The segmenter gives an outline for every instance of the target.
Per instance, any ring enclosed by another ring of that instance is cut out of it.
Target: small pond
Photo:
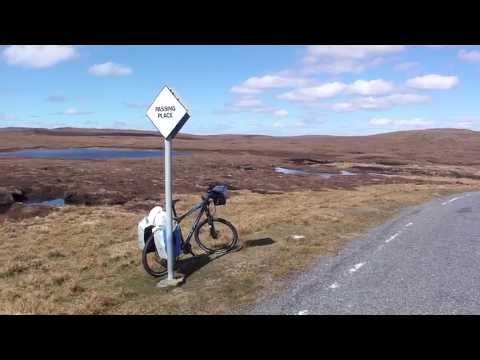
[[[57,207],[61,207],[65,205],[65,199],[63,198],[53,198],[55,199],[43,200],[36,200],[34,199],[23,202],[27,205],[37,205],[46,206]]]
[[[328,179],[332,177],[333,176],[352,176],[357,175],[357,174],[343,170],[338,173],[316,172],[309,172],[301,170],[289,169],[288,168],[276,167],[274,170],[275,172],[286,175],[290,175],[311,176],[317,176]]]
[[[91,147],[89,148],[74,148],[52,149],[27,149],[5,152],[0,152],[0,158],[42,158],[61,159],[84,160],[104,160],[120,158],[141,158],[164,157],[163,150],[132,149],[116,148],[105,148]],[[190,153],[177,151],[172,154],[175,156],[187,155]]]

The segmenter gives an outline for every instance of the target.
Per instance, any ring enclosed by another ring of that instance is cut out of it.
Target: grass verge
[[[180,265],[187,274],[186,284],[168,291],[155,288],[156,280],[143,273],[136,241],[136,224],[144,214],[129,212],[119,207],[66,207],[43,218],[33,218],[20,221],[6,221],[0,225],[0,313],[7,314],[218,314],[242,309],[263,297],[279,291],[284,284],[281,280],[305,269],[318,256],[336,254],[348,241],[374,226],[379,225],[401,208],[453,193],[480,189],[480,181],[466,180],[462,186],[457,184],[433,185],[398,184],[360,187],[354,190],[309,191],[270,195],[257,194],[246,191],[235,194],[226,206],[217,208],[217,215],[232,221],[238,229],[243,247],[240,251],[212,260],[205,256],[194,258],[185,257]],[[178,205],[180,212],[198,201],[198,196],[184,195]],[[292,235],[302,235],[301,239],[293,239]]]

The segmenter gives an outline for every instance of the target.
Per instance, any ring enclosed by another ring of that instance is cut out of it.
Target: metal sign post
[[[147,111],[147,116],[163,136],[165,139],[164,153],[165,183],[166,238],[167,250],[167,267],[168,273],[166,282],[160,282],[157,286],[164,287],[162,286],[176,285],[178,282],[174,273],[174,265],[175,261],[174,252],[172,221],[172,140],[190,117],[186,108],[175,95],[171,89],[165,86]]]
[[[165,139],[164,144],[164,153],[165,159],[164,163],[165,173],[165,195],[166,217],[167,257],[168,280],[174,280],[174,273],[173,275],[174,268],[173,243],[172,215],[172,150],[171,152],[172,144],[172,140]]]

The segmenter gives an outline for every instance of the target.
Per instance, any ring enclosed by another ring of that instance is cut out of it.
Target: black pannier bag
[[[224,205],[226,204],[226,200],[229,196],[229,192],[227,186],[225,185],[218,185],[213,187],[210,191],[210,196],[213,201],[215,205]]]
[[[152,231],[154,227],[152,224],[145,229],[144,236],[144,243],[146,244],[148,240],[148,239],[152,233]],[[147,250],[145,251],[148,253],[155,252],[156,250],[155,244],[154,241],[151,241]]]

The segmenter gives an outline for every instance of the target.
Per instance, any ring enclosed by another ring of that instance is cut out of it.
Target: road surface
[[[469,192],[435,200],[417,207],[406,209],[398,216],[353,242],[336,257],[323,258],[307,272],[298,277],[283,294],[255,305],[252,314],[295,314],[299,315],[322,314],[480,314],[480,192]]]

